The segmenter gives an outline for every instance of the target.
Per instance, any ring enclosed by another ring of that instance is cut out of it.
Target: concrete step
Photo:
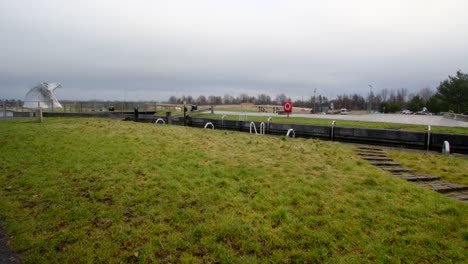
[[[401,164],[396,162],[385,160],[369,160],[368,162],[373,165],[376,166],[401,166]]]
[[[432,181],[439,180],[442,178],[438,176],[421,175],[403,174],[399,175],[393,175],[399,178],[404,179],[408,181],[414,182],[419,181]]]
[[[357,152],[361,152],[372,153],[380,153],[384,154],[385,152],[383,150],[379,150],[375,149],[377,150],[362,149],[358,149]]]
[[[394,167],[384,166],[376,166],[383,170],[390,171],[388,172],[399,174],[407,172],[411,172],[415,170],[412,169],[403,167],[399,167],[393,166]]]
[[[457,192],[464,191],[468,190],[468,186],[459,184],[451,183],[444,180],[437,180],[437,181],[417,182],[418,185],[424,187],[431,189],[440,193],[444,193]]]
[[[359,146],[361,147],[356,147],[360,150],[366,150],[379,151],[383,151],[383,149],[379,148],[371,147]]]
[[[356,153],[360,156],[364,156],[377,157],[388,157],[384,154],[374,153],[369,153],[365,152],[367,153]]]
[[[393,159],[387,157],[383,157],[369,156],[359,156],[363,159],[369,161],[393,161]]]
[[[445,195],[450,198],[455,200],[459,200],[464,202],[468,202],[468,191],[453,191],[455,192],[446,193]]]

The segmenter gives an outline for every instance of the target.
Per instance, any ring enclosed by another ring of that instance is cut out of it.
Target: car
[[[349,113],[347,109],[346,108],[342,108],[340,111],[340,114],[345,115],[347,115]]]
[[[404,110],[403,111],[402,109],[401,114],[410,115],[415,114],[411,111],[406,109]]]

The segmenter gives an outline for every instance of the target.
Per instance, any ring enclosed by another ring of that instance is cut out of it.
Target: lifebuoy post
[[[291,100],[290,99],[286,101],[285,101],[283,105],[284,112],[287,113],[287,117],[289,118],[289,114],[292,112],[292,108],[293,108]]]

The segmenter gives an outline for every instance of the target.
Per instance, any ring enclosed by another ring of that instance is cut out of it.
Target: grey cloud
[[[458,69],[468,71],[468,35],[462,32],[468,25],[468,19],[463,13],[468,7],[467,1],[348,1],[234,1],[66,1],[0,1],[0,33],[7,40],[0,43],[0,89],[2,96],[22,98],[24,91],[42,81],[58,81],[65,87],[56,96],[85,99],[120,99],[127,88],[136,98],[166,99],[170,94],[231,94],[286,93],[293,97],[308,97],[315,88],[325,95],[332,96],[342,93],[366,93],[370,82],[376,89],[405,87],[414,90],[429,86],[434,87],[444,78]]]

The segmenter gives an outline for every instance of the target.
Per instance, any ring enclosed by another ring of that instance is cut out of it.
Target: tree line
[[[464,73],[459,70],[454,76],[448,76],[448,78],[440,83],[438,87],[434,90],[428,87],[422,88],[416,93],[409,93],[408,89],[404,88],[396,89],[389,89],[385,88],[374,94],[372,90],[365,96],[358,94],[342,94],[331,100],[321,94],[294,100],[292,104],[296,107],[304,107],[311,108],[315,111],[322,111],[333,104],[335,109],[346,108],[350,110],[358,110],[379,111],[383,113],[388,113],[397,112],[403,109],[408,109],[412,111],[420,111],[424,108],[433,113],[451,111],[459,113],[466,113],[468,110],[468,74]],[[290,98],[283,93],[277,94],[273,99],[270,95],[262,93],[256,96],[252,96],[245,93],[235,96],[228,94],[221,96],[210,95],[210,96],[201,95],[195,98],[190,95],[178,97],[172,95],[166,103],[179,104],[186,102],[190,104],[209,105],[251,103],[259,105],[282,105],[284,101]],[[20,100],[12,99],[1,99],[0,105],[10,107],[21,107],[24,103]]]

